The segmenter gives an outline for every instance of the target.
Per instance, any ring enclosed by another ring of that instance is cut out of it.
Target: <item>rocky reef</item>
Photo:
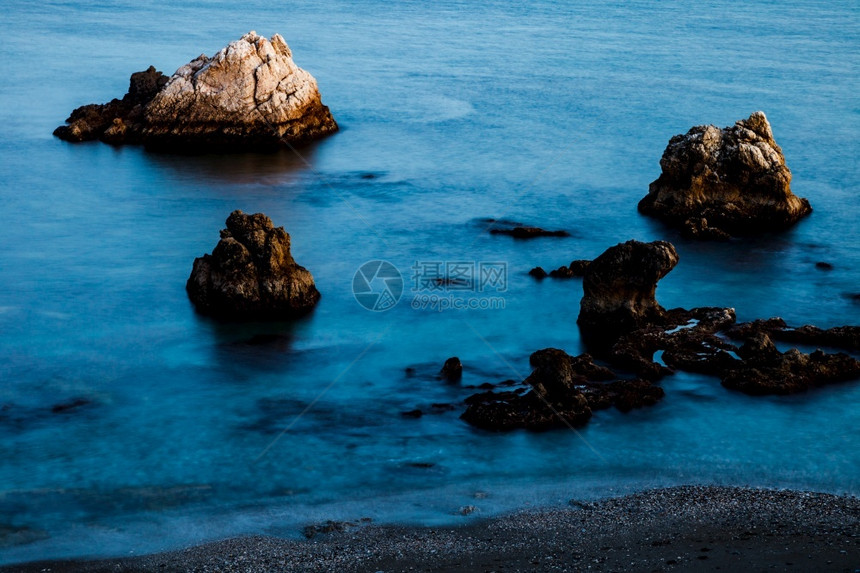
[[[489,218],[482,218],[475,221],[481,225],[492,235],[501,235],[510,236],[516,239],[530,239],[542,237],[570,237],[571,233],[563,229],[557,230],[548,230],[543,228],[513,220]]]
[[[581,427],[589,421],[594,411],[615,406],[623,411],[654,404],[664,396],[663,389],[643,380],[616,380],[616,375],[610,370],[594,363],[592,357],[586,354],[573,357],[559,349],[549,348],[534,352],[529,359],[534,371],[525,381],[527,388],[498,392],[492,390],[476,394],[466,399],[468,406],[460,418],[472,425],[485,430],[504,431],[520,428],[535,430],[546,430],[563,427]]]
[[[826,352],[820,349],[807,354],[795,348],[780,352],[772,340],[843,349],[853,353],[860,351],[860,326],[841,326],[823,330],[811,325],[791,328],[780,317],[737,324],[733,308],[708,307],[664,309],[656,299],[656,284],[679,263],[679,256],[673,244],[663,241],[647,243],[632,240],[611,247],[593,261],[575,261],[568,267],[584,273],[578,324],[589,353],[573,357],[557,347],[538,350],[530,355],[531,374],[521,381],[511,380],[463,387],[481,390],[465,398],[466,408],[460,419],[475,427],[489,431],[531,430],[538,431],[586,425],[597,410],[614,407],[623,412],[654,405],[664,398],[664,389],[657,383],[679,370],[714,376],[727,388],[751,395],[790,394],[840,382],[860,379],[860,361],[846,352]],[[441,376],[451,381],[450,370],[462,376],[458,358],[448,359]]]
[[[650,184],[649,192],[638,204],[639,211],[662,220],[668,224],[680,228],[685,235],[693,238],[725,240],[735,235],[745,235],[784,229],[791,226],[812,211],[808,201],[794,195],[790,188],[791,176],[781,149],[776,143],[765,113],[758,111],[729,127],[720,129],[712,125],[695,126],[685,134],[672,137],[660,161],[662,172],[658,179]]]
[[[271,220],[262,213],[248,215],[236,209],[226,220],[226,229],[221,231],[221,238],[212,253],[196,259],[186,287],[190,299],[201,313],[225,319],[283,319],[292,318],[309,312],[321,297],[309,271],[295,262],[290,252],[290,237],[282,227],[275,228]]]
[[[322,104],[316,81],[310,74],[295,64],[290,49],[278,33],[268,40],[252,31],[226,46],[211,58],[202,55],[181,67],[168,79],[153,68],[132,75],[130,90],[124,98],[102,105],[87,105],[73,111],[65,125],[57,128],[54,134],[62,139],[74,142],[99,139],[112,144],[141,143],[149,147],[180,150],[272,148],[315,139],[336,131],[338,127],[327,107]]]
[[[611,365],[628,371],[641,378],[656,381],[678,369],[718,376],[725,387],[751,394],[788,394],[827,384],[860,378],[860,362],[846,353],[829,354],[819,350],[807,355],[796,349],[780,352],[770,338],[798,343],[856,350],[860,347],[860,326],[844,326],[823,330],[810,325],[790,329],[780,317],[735,326],[735,311],[729,308],[704,307],[691,309],[663,309],[654,297],[656,282],[678,263],[677,253],[669,243],[659,242],[646,244],[629,242],[608,249],[590,265],[583,282],[584,294],[579,323],[584,339],[592,351]],[[655,353],[662,352],[662,361],[654,361]],[[732,344],[729,340],[740,340],[740,345]]]

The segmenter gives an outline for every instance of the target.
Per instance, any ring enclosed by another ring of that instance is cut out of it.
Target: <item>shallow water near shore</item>
[[[526,377],[530,352],[552,346],[577,355],[582,349],[576,323],[581,281],[535,281],[526,274],[532,266],[557,267],[632,238],[672,240],[682,259],[656,291],[664,307],[732,306],[741,321],[780,315],[790,324],[860,324],[860,283],[857,73],[857,10],[853,3],[747,2],[743,6],[698,2],[694,15],[675,5],[539,2],[523,7],[500,2],[423,4],[243,3],[241,8],[193,0],[173,8],[149,2],[12,4],[0,22],[4,80],[0,86],[0,467],[0,564],[42,558],[130,554],[249,532],[296,536],[304,524],[330,519],[433,524],[461,523],[460,507],[474,504],[477,516],[680,483],[721,483],[860,493],[860,437],[856,431],[860,384],[845,384],[793,397],[753,398],[727,391],[713,378],[681,373],[662,381],[667,396],[658,406],[626,414],[602,410],[579,432],[489,434],[473,430],[458,419],[468,386]],[[122,96],[130,74],[152,64],[168,74],[203,51],[210,55],[248,30],[285,36],[298,64],[313,74],[342,131],[295,153],[175,156],[95,143],[69,145],[50,135],[75,106]],[[728,125],[760,108],[766,112],[794,176],[792,189],[812,203],[815,212],[788,233],[729,243],[691,243],[636,212],[668,139],[696,124]],[[292,235],[293,256],[313,273],[323,297],[314,313],[293,323],[224,324],[195,315],[183,289],[194,258],[212,250],[228,213],[236,209],[265,213]],[[412,308],[414,262],[505,263],[507,283],[492,294],[505,308],[438,311]],[[386,312],[365,311],[352,296],[353,275],[363,262],[387,259],[404,273],[402,301]],[[520,241],[487,233],[484,218],[508,219],[571,232],[571,237]],[[435,377],[446,357],[458,355],[466,367],[461,384],[448,384]],[[456,410],[433,413],[433,403],[455,403]],[[417,408],[429,413],[417,420],[400,414]],[[818,260],[833,263],[831,272],[815,268]]]

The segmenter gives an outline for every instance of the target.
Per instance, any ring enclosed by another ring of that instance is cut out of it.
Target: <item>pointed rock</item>
[[[275,228],[271,220],[262,213],[248,215],[236,209],[226,220],[227,228],[221,231],[221,239],[211,254],[195,259],[192,272],[186,284],[188,294],[198,311],[204,314],[231,319],[278,319],[291,318],[309,312],[319,300],[320,294],[316,288],[311,273],[295,262],[290,252],[290,237],[282,227]]]

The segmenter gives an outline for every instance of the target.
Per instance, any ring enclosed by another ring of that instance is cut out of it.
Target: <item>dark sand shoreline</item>
[[[148,556],[90,561],[50,561],[0,567],[0,572],[229,571],[452,571],[852,571],[860,570],[860,498],[808,492],[712,486],[679,486],[590,502],[572,501],[569,508],[524,511],[455,527],[433,528],[370,525],[317,536],[307,542],[266,537],[236,538]]]

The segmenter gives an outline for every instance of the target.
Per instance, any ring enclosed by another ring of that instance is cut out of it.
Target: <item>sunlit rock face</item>
[[[226,46],[211,58],[202,55],[181,67],[168,79],[153,68],[132,75],[129,93],[122,99],[101,105],[93,104],[76,109],[67,120],[68,125],[61,126],[53,133],[61,138],[73,142],[98,139],[114,144],[141,143],[151,147],[189,151],[214,148],[220,149],[274,148],[316,139],[336,131],[338,127],[328,108],[322,104],[316,81],[309,73],[295,64],[290,49],[278,33],[268,40],[252,31]]]
[[[720,129],[712,125],[695,126],[685,134],[672,137],[660,161],[662,172],[659,178],[650,184],[649,193],[638,204],[640,212],[660,219],[673,226],[681,228],[686,236],[704,239],[727,239],[733,235],[745,235],[788,228],[813,210],[808,201],[794,195],[790,189],[791,175],[781,149],[774,140],[770,124],[763,112],[759,111],[729,127]]]

